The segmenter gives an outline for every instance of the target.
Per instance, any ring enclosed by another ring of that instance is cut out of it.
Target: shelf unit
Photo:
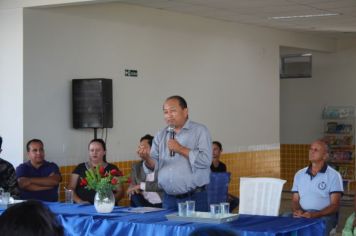
[[[340,172],[345,184],[346,189],[349,183],[355,180],[355,172],[356,174],[355,165],[355,123],[354,106],[328,106],[323,109],[324,133],[324,141],[328,144],[329,148],[329,155],[328,164],[333,167]]]

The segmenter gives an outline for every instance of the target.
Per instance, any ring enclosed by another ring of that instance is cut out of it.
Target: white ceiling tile
[[[344,36],[343,31],[354,32],[356,37],[356,0],[117,0],[117,2],[122,2],[160,9],[216,19],[254,25],[270,27],[280,29],[300,31],[321,33],[330,32],[334,35]],[[309,15],[328,13],[335,13],[341,13],[337,16],[306,18],[298,18],[279,20],[271,20],[270,17],[275,16],[286,16]]]

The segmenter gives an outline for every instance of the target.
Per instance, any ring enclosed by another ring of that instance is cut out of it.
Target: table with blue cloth
[[[65,235],[113,235],[111,236],[120,235],[158,235],[181,236],[188,235],[196,229],[203,227],[214,227],[214,224],[197,223],[176,221],[168,221],[165,216],[174,212],[170,210],[166,210],[144,213],[136,213],[128,212],[128,208],[122,207],[115,207],[113,212],[105,214],[97,213],[93,205],[83,204],[76,204],[52,203],[44,202],[57,217],[65,229]],[[238,219],[228,223],[220,224],[219,226],[237,233],[241,236],[280,236],[289,235],[293,236],[297,235],[310,236],[323,235],[325,228],[324,221],[317,219],[294,218],[282,217],[240,215]],[[4,211],[0,209],[0,214]]]

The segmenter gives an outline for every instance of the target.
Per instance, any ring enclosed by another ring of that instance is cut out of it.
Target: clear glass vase
[[[106,191],[104,191],[96,192],[94,199],[94,204],[95,208],[98,213],[108,213],[112,212],[113,209],[115,204],[115,198],[113,192],[110,190]]]

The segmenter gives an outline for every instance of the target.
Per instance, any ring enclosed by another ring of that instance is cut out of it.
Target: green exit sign
[[[137,70],[129,69],[125,69],[125,77],[137,77],[138,75],[138,71]]]

